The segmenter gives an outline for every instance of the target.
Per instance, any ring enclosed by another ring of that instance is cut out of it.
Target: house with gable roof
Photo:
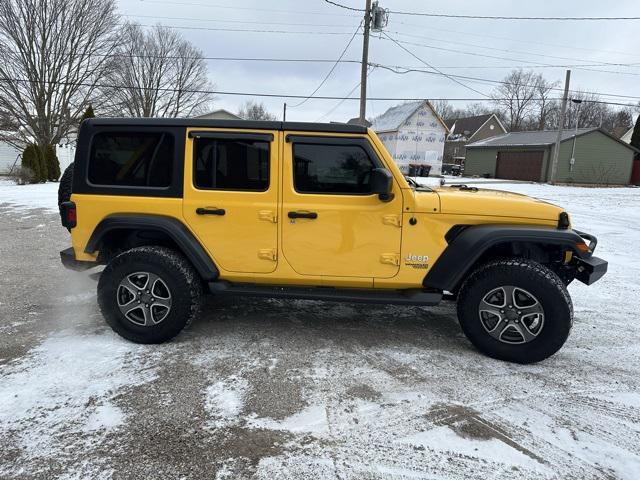
[[[428,100],[423,100],[406,103],[389,108],[386,112],[373,120],[372,128],[377,134],[402,172],[408,175],[420,175],[427,171],[421,167],[430,166],[430,175],[437,175],[441,173],[445,141],[449,131],[446,125]]]
[[[445,143],[444,156],[444,162],[463,166],[466,155],[466,145],[478,141],[486,139],[491,137],[508,133],[507,130],[495,113],[459,118],[447,119],[445,122],[449,129],[449,134]]]

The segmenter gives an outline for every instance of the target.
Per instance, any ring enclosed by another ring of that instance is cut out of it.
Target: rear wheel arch
[[[123,251],[143,246],[155,246],[171,248],[183,254],[193,266],[203,281],[212,281],[218,279],[219,271],[213,260],[188,228],[179,219],[158,215],[142,215],[122,214],[108,216],[99,223],[94,230],[85,248],[85,253],[91,253],[100,252],[100,261],[104,263]]]

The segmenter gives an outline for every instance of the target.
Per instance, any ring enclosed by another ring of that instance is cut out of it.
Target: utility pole
[[[554,148],[550,175],[548,180],[550,184],[555,184],[556,178],[558,159],[560,146],[562,138],[562,133],[567,107],[569,86],[570,82],[571,70],[567,70],[566,73],[565,85],[561,108],[558,128],[558,132]]]
[[[366,4],[364,20],[364,25],[363,48],[361,67],[360,103],[359,122],[362,126],[366,124],[366,110],[367,88],[368,53],[371,16],[371,0],[366,0]]]
[[[283,122],[287,121],[286,120],[286,115],[287,105],[285,101],[283,108]]]
[[[579,124],[579,118],[582,101],[581,99],[572,99],[571,102],[578,105],[577,112],[573,142],[572,149],[572,153],[570,161],[570,170],[571,172],[575,163],[575,156],[576,140],[578,132]]]

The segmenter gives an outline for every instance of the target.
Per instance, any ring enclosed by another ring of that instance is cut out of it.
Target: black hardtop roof
[[[342,133],[362,134],[367,133],[367,128],[359,125],[336,123],[287,122],[273,121],[234,120],[199,119],[179,118],[92,118],[84,121],[93,126],[112,126],[133,127],[154,126],[177,127],[214,128],[233,128],[244,129],[277,130]]]

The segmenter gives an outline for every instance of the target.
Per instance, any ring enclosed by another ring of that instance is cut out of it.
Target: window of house
[[[270,154],[270,142],[258,140],[199,138],[195,140],[194,181],[196,188],[220,190],[265,191],[269,188]]]
[[[307,144],[300,143],[293,146],[294,167],[294,185],[297,192],[304,193],[360,194],[371,194],[371,172],[376,166],[363,147],[356,145],[341,145]]]
[[[88,170],[88,179],[90,183],[97,185],[165,188],[170,186],[173,168],[174,150],[174,140],[171,134],[159,132],[147,133],[135,132],[115,133],[98,133],[93,137]]]

